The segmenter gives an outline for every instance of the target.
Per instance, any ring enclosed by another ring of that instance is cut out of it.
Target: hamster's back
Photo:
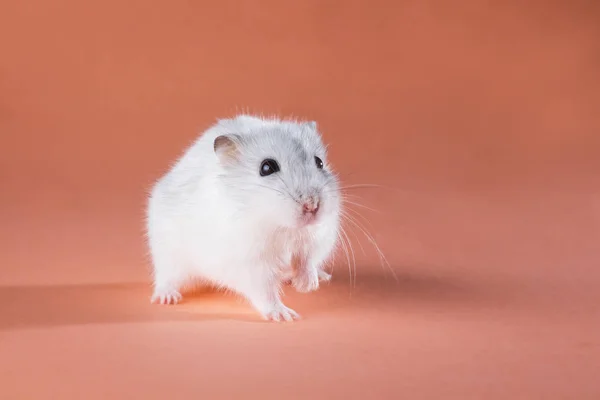
[[[149,223],[161,215],[169,219],[179,216],[186,218],[185,211],[191,207],[197,208],[200,202],[212,202],[218,184],[217,177],[219,170],[218,160],[214,150],[214,140],[220,135],[231,133],[243,135],[251,134],[253,130],[276,123],[275,119],[264,119],[247,115],[241,115],[230,119],[222,119],[202,133],[184,152],[168,171],[156,182],[151,191],[148,203],[148,217]],[[205,203],[205,207],[210,205]]]
[[[157,182],[173,188],[181,187],[215,175],[218,171],[218,161],[214,151],[214,140],[221,135],[234,133],[242,135],[246,135],[251,134],[253,130],[276,123],[276,120],[264,119],[247,115],[242,115],[229,119],[222,119],[201,134],[187,150],[183,154],[170,170]]]

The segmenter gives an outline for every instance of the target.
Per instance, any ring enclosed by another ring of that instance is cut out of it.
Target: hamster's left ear
[[[234,134],[227,134],[225,135],[221,135],[215,138],[213,146],[215,153],[219,159],[220,162],[225,163],[230,163],[238,159],[239,153],[239,148],[241,139],[238,135]]]

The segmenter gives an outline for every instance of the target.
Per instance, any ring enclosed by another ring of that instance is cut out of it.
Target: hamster
[[[198,279],[239,294],[245,298],[264,319],[272,321],[288,321],[299,319],[300,315],[281,301],[282,286],[288,281],[299,293],[318,290],[320,282],[331,278],[325,267],[331,259],[339,239],[341,199],[339,182],[327,159],[326,149],[315,121],[300,121],[244,115],[228,119],[221,119],[198,137],[166,174],[155,183],[150,192],[146,213],[147,238],[153,269],[153,286],[152,303],[175,304],[182,299],[181,288],[189,280]]]

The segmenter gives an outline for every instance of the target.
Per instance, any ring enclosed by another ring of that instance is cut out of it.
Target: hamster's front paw
[[[172,304],[177,304],[182,299],[182,295],[176,289],[168,288],[156,288],[151,298],[151,303],[156,303],[165,305]]]
[[[331,280],[332,276],[332,275],[328,273],[323,270],[319,269],[318,272],[318,276],[321,281],[323,281],[327,282]]]
[[[296,290],[304,293],[317,290],[319,287],[319,272],[315,269],[303,269],[298,271],[297,275],[293,278],[292,283]]]
[[[295,275],[293,270],[290,269],[285,271],[281,274],[280,279],[281,283],[287,285],[292,283],[294,276]]]
[[[281,303],[275,305],[265,312],[264,312],[263,316],[266,320],[276,322],[285,321],[289,322],[291,321],[300,319],[300,315],[296,312],[290,308]]]

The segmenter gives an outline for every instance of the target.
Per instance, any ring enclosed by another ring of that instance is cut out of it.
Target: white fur
[[[288,320],[298,318],[298,314],[284,305],[280,297],[282,283],[290,278],[296,290],[307,292],[319,288],[319,279],[329,279],[330,275],[323,270],[338,240],[340,201],[338,180],[328,166],[325,149],[315,123],[240,115],[235,118],[221,120],[204,132],[152,189],[147,207],[147,236],[154,269],[154,290],[152,302],[175,303],[181,299],[181,287],[192,278],[198,278],[238,293],[245,297],[265,319]],[[214,150],[215,139],[222,135],[237,135],[243,142],[238,146],[241,156],[234,164],[226,164]],[[301,200],[310,196],[321,201],[315,223],[307,225],[301,223]],[[273,175],[262,177],[258,174],[261,162],[268,157],[277,160],[281,170]],[[320,157],[324,164],[323,170],[317,169],[314,156]],[[298,269],[292,269],[292,260],[298,260]]]

